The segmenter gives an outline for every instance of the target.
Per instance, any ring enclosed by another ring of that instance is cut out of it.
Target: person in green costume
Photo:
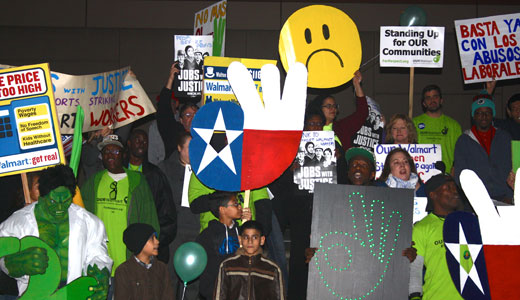
[[[55,251],[59,259],[61,270],[59,288],[84,275],[94,277],[98,282],[97,286],[91,288],[96,292],[89,298],[94,299],[106,299],[108,288],[108,283],[112,262],[108,254],[106,244],[107,239],[104,226],[101,220],[81,207],[71,203],[75,193],[76,182],[73,172],[68,166],[60,165],[42,171],[39,181],[40,196],[38,201],[17,211],[9,218],[0,225],[0,237],[15,237],[21,239],[27,236],[37,236],[51,248]],[[29,276],[40,274],[44,274],[48,267],[49,256],[46,249],[38,247],[31,247],[5,256],[0,259],[0,266],[4,272],[17,279],[20,296],[26,291],[29,281]]]

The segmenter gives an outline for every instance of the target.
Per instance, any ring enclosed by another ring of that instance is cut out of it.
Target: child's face
[[[225,207],[221,207],[223,208],[223,213],[228,217],[232,219],[240,219],[242,216],[242,208],[240,203],[236,200],[236,196],[234,194],[232,197]]]
[[[156,256],[158,255],[159,241],[154,233],[149,239],[145,245],[142,250],[142,254],[146,255],[147,256]]]
[[[265,241],[265,236],[261,236],[259,231],[255,229],[245,229],[242,233],[240,237],[240,242],[242,247],[244,248],[246,255],[251,256],[258,252],[259,248],[264,245]]]

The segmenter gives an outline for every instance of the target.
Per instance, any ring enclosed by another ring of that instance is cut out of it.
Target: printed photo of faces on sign
[[[368,109],[369,113],[367,118],[365,122],[357,133],[353,137],[352,141],[353,147],[361,147],[370,151],[373,152],[376,145],[383,143],[384,123],[383,116],[380,109],[379,104],[369,97],[367,96]]]
[[[312,194],[314,189],[314,183],[318,182],[334,184],[337,183],[336,161],[335,152],[334,131],[304,131],[302,137],[296,159],[297,167],[294,171],[294,183],[297,184],[300,190],[307,190]]]
[[[203,71],[203,66],[204,58],[211,54],[213,46],[213,36],[175,35],[174,38],[174,59],[177,63],[178,67],[180,71],[174,84],[174,89],[176,97],[200,97],[202,89]]]

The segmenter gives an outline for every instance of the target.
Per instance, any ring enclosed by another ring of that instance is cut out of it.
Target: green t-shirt
[[[324,125],[323,127],[323,131],[333,131],[333,123],[328,124],[330,125]],[[337,141],[340,146],[342,146],[342,144],[340,140],[339,139],[335,133],[334,135],[335,141]]]
[[[188,192],[188,199],[190,204],[196,199],[201,196],[210,194],[216,191],[206,186],[192,173],[190,180]],[[250,195],[250,203],[249,207],[252,215],[252,220],[256,220],[256,216],[255,201],[263,199],[269,199],[269,196],[267,192],[267,188],[264,187],[259,189],[251,190]],[[218,220],[210,211],[206,212],[200,213],[200,230],[201,232],[206,228],[211,220]],[[240,226],[242,224],[242,220],[237,220],[237,222]],[[239,192],[240,195],[245,198],[244,192]]]
[[[446,172],[450,173],[453,165],[455,144],[457,140],[462,133],[461,127],[457,121],[443,114],[438,118],[433,118],[423,113],[422,115],[418,116],[413,119],[417,132],[419,144],[440,144],[442,151],[442,160],[446,166]]]
[[[424,256],[424,263],[426,270],[424,277],[423,294],[423,300],[434,299],[448,299],[453,300],[462,299],[453,282],[450,275],[446,259],[446,249],[443,240],[443,230],[444,218],[439,217],[431,213],[413,226],[412,239],[415,243],[415,247],[418,255]]]
[[[119,265],[126,261],[126,247],[123,241],[123,232],[127,227],[128,195],[129,185],[128,176],[116,182],[112,179],[108,173],[105,173],[101,179],[98,188],[96,198],[96,214],[104,223],[108,239],[107,247],[109,255],[114,262],[111,276],[115,276],[115,271]]]

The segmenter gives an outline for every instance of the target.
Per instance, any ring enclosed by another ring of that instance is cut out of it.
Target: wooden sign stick
[[[28,185],[27,172],[26,174],[25,172],[20,174],[21,176],[22,183],[24,194],[25,203],[26,205],[31,204],[30,191]]]
[[[244,201],[244,205],[243,208],[249,208],[250,200],[250,190],[246,190],[245,193]],[[243,223],[247,221],[248,220],[242,219],[242,221]]]
[[[414,67],[411,67],[410,69],[410,73],[409,92],[409,112],[408,114],[410,119],[412,118],[413,114],[413,100],[414,82]]]

